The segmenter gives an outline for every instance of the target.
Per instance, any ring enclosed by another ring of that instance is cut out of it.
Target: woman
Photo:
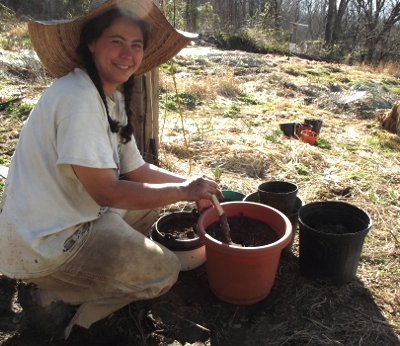
[[[210,197],[216,193],[222,197],[216,183],[206,176],[185,178],[144,162],[132,137],[130,99],[134,77],[150,70],[169,59],[188,43],[190,38],[174,30],[150,0],[109,0],[75,21],[64,23],[30,23],[29,28],[33,45],[44,65],[58,79],[43,93],[24,126],[11,164],[2,202],[0,217],[0,272],[28,284],[20,287],[19,298],[26,315],[39,328],[49,331],[62,327],[66,339],[75,324],[88,328],[93,323],[133,301],[154,298],[166,292],[176,282],[180,267],[179,261],[173,253],[145,236],[157,217],[161,206],[180,201],[196,202],[200,213],[210,205]],[[124,87],[124,96],[115,88],[121,83]],[[122,173],[125,179],[118,179]]]

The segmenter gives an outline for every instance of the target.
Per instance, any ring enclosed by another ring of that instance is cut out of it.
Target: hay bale
[[[400,132],[400,119],[399,115],[400,109],[400,103],[398,100],[393,106],[391,110],[378,116],[378,121],[383,129],[388,131],[392,133],[399,134]]]

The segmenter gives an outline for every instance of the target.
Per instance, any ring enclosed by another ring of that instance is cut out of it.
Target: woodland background
[[[217,45],[226,45],[230,48],[262,53],[283,53],[289,49],[288,43],[295,43],[296,47],[290,49],[299,50],[303,53],[343,63],[355,64],[364,63],[375,66],[399,60],[400,32],[400,1],[389,0],[212,0],[155,0],[164,9],[169,20],[176,28],[214,37]],[[73,18],[87,11],[91,0],[0,0],[0,11],[8,11],[25,16],[27,20],[32,19],[38,20],[42,19]]]

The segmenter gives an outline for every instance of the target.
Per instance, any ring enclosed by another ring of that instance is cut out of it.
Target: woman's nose
[[[125,58],[129,58],[133,56],[133,48],[127,45],[126,45],[124,46],[123,46],[121,50],[120,55]]]

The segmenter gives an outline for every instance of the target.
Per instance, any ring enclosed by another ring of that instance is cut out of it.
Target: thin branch
[[[211,330],[200,325],[188,319],[177,314],[167,310],[163,308],[161,309],[175,316],[188,322],[202,330],[207,331],[205,332],[211,333]]]

